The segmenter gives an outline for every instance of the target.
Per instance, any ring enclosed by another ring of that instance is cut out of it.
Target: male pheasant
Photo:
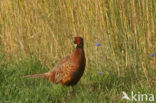
[[[25,77],[36,78],[41,77],[45,77],[53,83],[60,84],[67,86],[73,86],[79,81],[82,76],[84,72],[86,63],[85,54],[83,48],[83,38],[81,37],[75,37],[74,39],[74,43],[78,45],[77,46],[75,50],[71,55],[66,57],[59,61],[53,69],[46,73],[30,75],[24,76]]]

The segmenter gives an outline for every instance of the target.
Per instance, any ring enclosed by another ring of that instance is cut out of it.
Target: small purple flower
[[[149,55],[152,57],[154,57],[154,54]]]
[[[96,46],[100,46],[101,44],[102,43],[97,43]]]
[[[101,72],[97,73],[100,75],[103,73]]]

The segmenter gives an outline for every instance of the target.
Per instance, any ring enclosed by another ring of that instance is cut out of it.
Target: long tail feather
[[[35,78],[46,77],[46,73],[42,73],[40,74],[36,74],[23,76],[24,77],[31,78]]]

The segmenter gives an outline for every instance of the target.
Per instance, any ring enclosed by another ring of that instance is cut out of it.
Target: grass
[[[156,94],[154,86],[155,87],[154,83],[151,88],[146,84],[142,86],[141,86],[132,74],[133,73],[129,72],[130,75],[123,77],[118,76],[117,73],[112,72],[111,70],[107,70],[106,68],[102,68],[108,71],[101,72],[103,73],[100,76],[96,71],[96,70],[94,72],[90,71],[89,73],[84,74],[84,75],[81,80],[74,88],[75,92],[73,93],[71,92],[71,96],[67,96],[68,92],[67,93],[68,88],[60,85],[53,84],[48,81],[44,79],[33,79],[21,78],[21,75],[37,73],[45,72],[48,71],[48,68],[43,66],[40,62],[35,59],[31,60],[27,59],[11,66],[10,66],[6,64],[1,65],[1,84],[0,91],[1,89],[0,98],[1,102],[17,103],[29,103],[31,102],[36,103],[40,102],[45,103],[49,102],[54,103],[66,102],[69,103],[77,103],[81,102],[86,103],[93,102],[93,103],[97,102],[101,103],[106,102],[122,102],[121,98],[122,96],[122,91],[127,91],[125,92],[130,93],[132,89],[134,92],[138,93],[138,91],[141,93],[152,94],[150,93]],[[99,68],[93,67],[91,69],[97,69]],[[71,87],[70,91],[72,91]]]
[[[87,103],[94,102],[105,103],[110,102],[125,103],[130,101],[122,101],[122,90],[129,94],[133,91],[136,93],[140,92],[142,94],[156,94],[156,50],[156,7],[156,0],[139,0],[126,0],[128,1],[120,0],[75,0],[77,1],[69,0],[1,0],[0,3],[0,92],[0,102],[23,103],[27,103],[31,102],[35,103],[42,102],[60,103],[64,102],[69,103],[82,102]],[[62,58],[68,55],[73,51],[74,47],[72,40],[74,36],[82,36],[85,42],[84,45],[87,61],[87,66],[84,74],[79,83],[74,87],[75,93],[71,96],[67,96],[67,87],[50,83],[50,82],[43,79],[31,79],[21,78],[22,75],[46,72],[53,68],[56,63]],[[96,46],[97,42],[101,44],[100,46]],[[98,75],[100,71],[102,75]],[[152,53],[155,56],[151,56]]]

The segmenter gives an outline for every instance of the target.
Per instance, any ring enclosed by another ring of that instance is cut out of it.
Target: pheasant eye
[[[77,44],[80,44],[81,43],[79,39],[77,42]]]

